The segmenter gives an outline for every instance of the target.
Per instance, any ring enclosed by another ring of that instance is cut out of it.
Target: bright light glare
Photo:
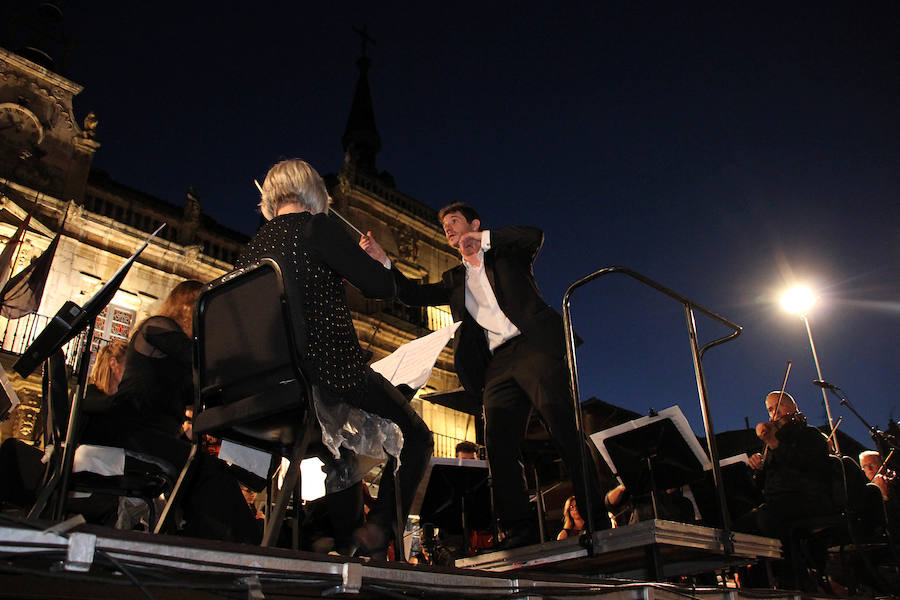
[[[803,314],[807,312],[816,302],[817,298],[810,289],[804,286],[799,286],[790,289],[783,294],[781,298],[781,305],[787,312]]]

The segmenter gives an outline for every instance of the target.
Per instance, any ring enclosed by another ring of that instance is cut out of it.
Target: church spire
[[[354,27],[354,31],[360,35],[362,48],[360,57],[356,62],[359,73],[353,100],[345,131],[342,138],[342,143],[345,154],[345,162],[353,164],[356,168],[365,173],[372,175],[376,174],[375,158],[381,147],[381,140],[376,125],[367,73],[371,65],[371,60],[366,56],[367,43],[375,44],[375,40],[366,34],[366,28],[358,29]]]

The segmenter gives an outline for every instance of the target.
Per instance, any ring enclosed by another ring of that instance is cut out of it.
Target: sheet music
[[[680,408],[676,405],[660,411],[654,416],[645,416],[590,435],[590,438],[597,448],[603,458],[617,477],[620,483],[624,483],[618,475],[616,466],[606,448],[605,440],[624,432],[634,430],[664,419],[671,420],[704,470],[711,469],[711,465],[705,451],[694,435]]]
[[[429,378],[435,363],[442,350],[453,336],[461,322],[456,322],[401,346],[390,355],[372,364],[371,368],[386,378],[394,385],[406,384],[414,390],[421,388]]]
[[[720,459],[719,463],[721,467],[723,467],[743,462],[749,466],[749,458],[746,453],[742,453],[731,457]],[[711,470],[711,464],[704,469]]]

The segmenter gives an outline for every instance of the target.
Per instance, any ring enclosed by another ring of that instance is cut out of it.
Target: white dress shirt
[[[484,252],[490,249],[490,231],[482,231],[482,244],[478,256],[479,265],[475,266],[463,260],[466,272],[465,306],[474,319],[485,331],[489,347],[492,352],[499,346],[521,333],[519,329],[510,321],[500,308],[494,292],[487,277],[484,266]]]

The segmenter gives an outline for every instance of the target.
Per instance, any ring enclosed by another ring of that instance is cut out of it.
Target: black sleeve
[[[161,354],[173,358],[178,364],[190,367],[192,363],[192,342],[174,320],[156,316],[147,320],[137,335],[143,336],[143,338],[150,347],[151,351],[147,352],[139,345],[135,344],[139,352],[152,356]]]
[[[828,446],[824,435],[813,427],[798,425],[790,428],[786,427],[776,432],[779,442],[778,448],[772,451],[776,457],[791,464],[794,468],[804,471],[822,471],[827,469],[828,459]]]
[[[405,304],[409,306],[427,306],[444,305],[449,303],[451,292],[450,288],[446,286],[444,282],[428,284],[420,284],[410,280],[394,266],[391,270],[397,284],[398,298]]]
[[[322,212],[313,216],[308,223],[310,245],[320,253],[321,260],[362,292],[367,298],[390,299],[396,296],[396,286],[391,271],[365,253],[347,234],[342,227]]]
[[[509,252],[517,254],[532,262],[542,247],[544,236],[542,231],[538,228],[526,226],[515,226],[490,230],[491,242],[491,248],[499,252]]]

